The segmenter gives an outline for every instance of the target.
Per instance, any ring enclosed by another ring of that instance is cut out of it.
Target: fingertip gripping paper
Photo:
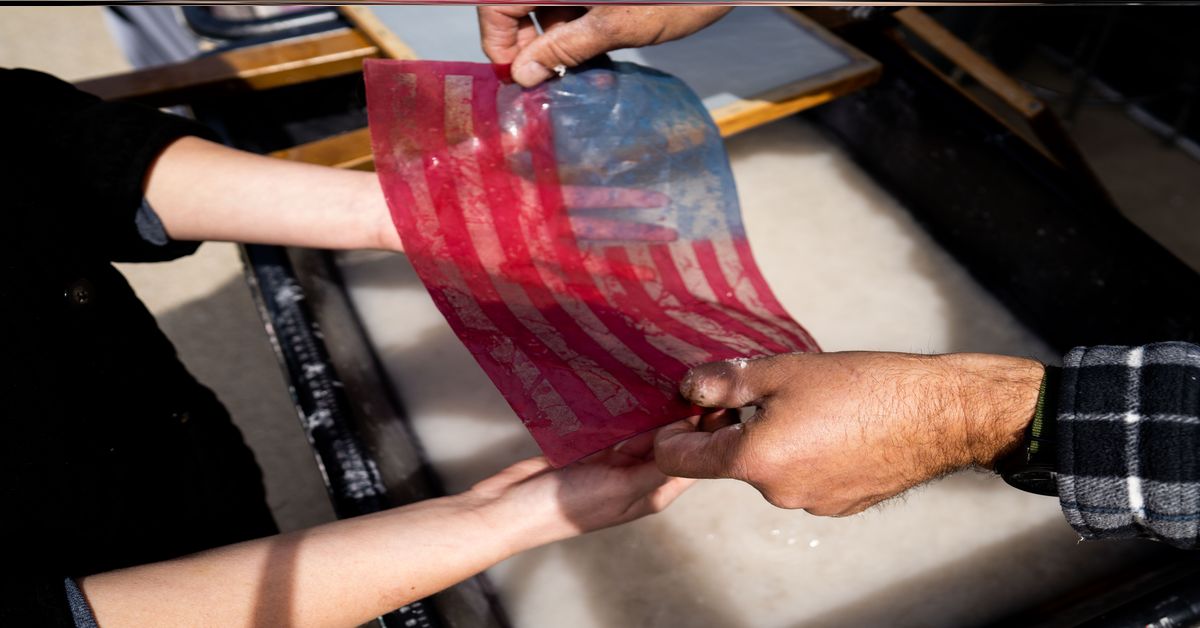
[[[618,63],[583,69],[529,90],[510,82],[506,66],[454,62],[367,60],[365,68],[370,126],[377,171],[405,251],[442,314],[556,466],[567,464],[637,434],[695,413],[677,392],[678,381],[691,366],[715,360],[818,349],[816,343],[779,305],[754,262],[741,220],[734,183],[719,132],[696,95],[675,77],[633,64]]]

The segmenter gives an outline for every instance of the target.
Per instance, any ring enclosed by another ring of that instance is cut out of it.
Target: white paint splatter
[[[275,302],[281,307],[285,307],[296,303],[303,299],[303,293],[298,284],[293,281],[288,281],[279,287],[276,291],[274,297]]]
[[[304,417],[304,427],[310,435],[316,428],[327,428],[332,426],[333,422],[331,412],[327,409],[320,409]]]
[[[318,363],[306,363],[301,366],[305,377],[311,379],[324,373],[326,368],[324,364]]]

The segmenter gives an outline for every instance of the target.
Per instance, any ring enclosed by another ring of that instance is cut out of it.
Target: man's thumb
[[[752,359],[740,358],[704,364],[692,368],[680,382],[680,392],[684,398],[696,405],[705,408],[739,408],[755,404],[777,390],[785,376],[784,363],[793,356],[787,354]]]
[[[527,45],[514,60],[512,66],[512,78],[523,87],[533,87],[551,77],[556,67],[574,67],[617,46],[615,42],[607,40],[592,23],[596,19],[590,12],[580,18],[559,24],[543,33]]]

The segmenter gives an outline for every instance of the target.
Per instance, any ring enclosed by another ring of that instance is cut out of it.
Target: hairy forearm
[[[737,408],[754,405],[757,413],[739,426],[712,420],[703,433],[687,422],[661,429],[656,440],[655,459],[665,473],[690,477],[731,477],[748,481],[776,506],[804,509],[817,515],[845,515],[855,513],[929,480],[967,466],[992,467],[997,458],[1021,443],[1022,433],[1034,414],[1044,367],[1034,360],[986,354],[925,355],[871,352],[784,354],[735,363],[717,362],[695,367],[684,379],[680,391],[686,399],[704,408]]]
[[[539,541],[538,531],[526,520],[505,511],[502,501],[482,501],[467,495],[436,499],[373,515],[341,521],[306,530],[242,543],[172,560],[86,577],[80,582],[101,627],[155,625],[272,626],[352,626],[448,587]]]
[[[376,177],[373,173],[335,169],[256,155],[189,136],[171,144],[160,156],[147,175],[145,186],[147,199],[161,219],[169,236],[179,240],[215,240],[339,249],[372,248],[399,250],[400,245]]]
[[[1031,359],[999,355],[963,353],[946,355],[939,357],[955,375],[956,396],[960,401],[963,414],[965,454],[971,464],[990,469],[994,467],[997,460],[1019,445],[1034,414],[1045,369],[1041,363]]]
[[[910,475],[912,483],[919,483],[947,472],[970,466],[991,469],[997,460],[1020,444],[1035,409],[1044,368],[1038,361],[1024,358],[991,354],[958,353],[937,355],[883,354],[885,359],[876,376],[880,382],[874,388],[887,391],[888,384],[894,388],[882,397],[891,400],[890,414],[903,417],[894,427],[897,437],[890,441],[890,459],[897,462],[898,469]]]

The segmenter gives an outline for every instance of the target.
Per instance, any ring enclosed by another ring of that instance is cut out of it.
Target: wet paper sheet
[[[406,253],[442,314],[518,415],[552,463],[562,466],[630,437],[695,413],[677,393],[678,381],[691,366],[719,359],[818,349],[816,343],[778,304],[753,260],[741,220],[735,187],[718,131],[697,96],[675,77],[629,63],[604,64],[576,71],[529,91],[510,83],[504,66],[454,62],[367,60],[365,68],[369,117],[376,167]]]

